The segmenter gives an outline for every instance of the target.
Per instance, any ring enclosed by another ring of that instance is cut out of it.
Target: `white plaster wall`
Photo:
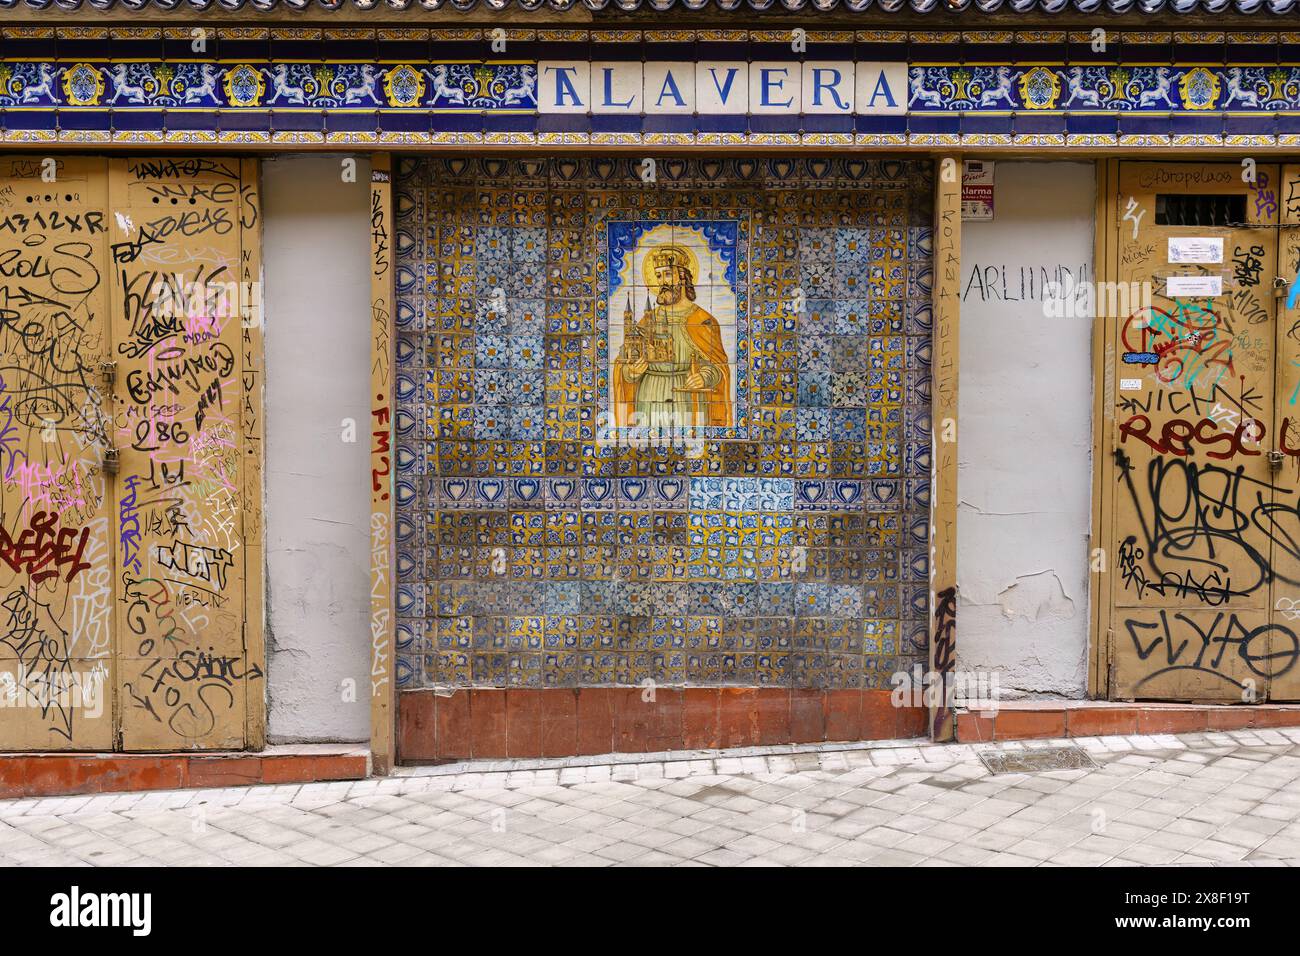
[[[1083,697],[1086,693],[1092,388],[1090,319],[1044,317],[1041,269],[1054,278],[1062,267],[1076,280],[1093,276],[1094,167],[1089,163],[998,162],[995,168],[995,220],[963,223],[958,440],[958,585],[957,644],[959,669],[996,674],[1002,697]]]
[[[368,525],[369,303],[368,163],[358,158],[355,183],[342,183],[340,156],[282,155],[262,162],[266,337],[266,509],[269,735],[271,741],[359,741],[369,739],[368,621],[369,613]],[[341,422],[348,417],[356,421],[357,442],[343,443]],[[355,681],[355,702],[344,701],[344,680]]]

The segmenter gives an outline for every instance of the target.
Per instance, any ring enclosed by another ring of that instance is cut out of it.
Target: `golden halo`
[[[661,243],[651,247],[641,261],[641,273],[642,281],[648,286],[653,284],[655,272],[652,261],[653,257],[657,254],[668,252],[674,253],[686,262],[693,282],[700,278],[698,259],[688,247],[672,243]]]

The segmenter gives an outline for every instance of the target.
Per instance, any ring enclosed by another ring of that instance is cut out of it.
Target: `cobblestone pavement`
[[[394,777],[353,782],[0,801],[0,863],[7,865],[158,865],[982,865],[1289,864],[1300,860],[1300,729],[1085,739],[980,746],[920,745],[913,741],[721,751],[687,755],[633,755],[564,761],[522,761],[407,769]],[[1098,763],[1095,769],[990,775],[976,750],[1027,750],[1077,744]]]

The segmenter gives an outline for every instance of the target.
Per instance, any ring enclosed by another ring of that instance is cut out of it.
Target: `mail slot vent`
[[[1246,219],[1246,196],[1242,194],[1157,194],[1155,224],[1162,226],[1224,227],[1244,223]]]

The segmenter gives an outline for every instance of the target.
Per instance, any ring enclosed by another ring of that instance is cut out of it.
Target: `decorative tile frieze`
[[[633,31],[626,37],[571,30],[509,31],[504,53],[490,53],[491,38],[481,30],[446,30],[420,37],[409,31],[227,28],[200,38],[173,28],[21,28],[4,28],[6,59],[0,62],[0,138],[7,142],[92,140],[97,132],[116,142],[180,141],[190,134],[217,133],[221,142],[377,142],[419,145],[457,144],[826,146],[848,143],[913,147],[990,144],[1121,139],[1126,147],[1175,142],[1213,149],[1250,136],[1253,147],[1277,146],[1300,113],[1300,63],[1226,62],[1244,34],[1120,34],[1110,62],[1070,62],[1068,52],[1089,49],[1087,36],[1036,30],[1020,64],[1006,61],[1006,31],[971,34],[885,31],[829,34],[822,50],[870,52],[871,59],[828,59],[813,42],[798,56],[745,31],[658,32]],[[1151,60],[1153,45],[1175,56],[1181,42],[1221,53],[1223,62],[1163,63]],[[706,43],[734,49],[734,59],[689,58]],[[1250,40],[1280,58],[1287,47],[1275,33]],[[922,56],[937,51],[948,59],[930,63]],[[303,57],[304,49],[320,50],[320,59]]]

